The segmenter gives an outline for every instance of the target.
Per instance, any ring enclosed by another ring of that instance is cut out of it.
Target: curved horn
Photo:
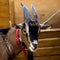
[[[28,9],[25,5],[21,3],[21,4],[23,11],[24,16],[24,20],[30,20],[31,19],[29,10]]]
[[[33,4],[31,6],[34,17],[35,18],[37,19],[37,13],[35,8]]]

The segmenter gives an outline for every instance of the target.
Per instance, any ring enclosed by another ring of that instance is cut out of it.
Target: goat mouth
[[[32,44],[32,42],[29,47],[29,50],[32,52],[36,52],[37,48],[35,48]]]
[[[36,49],[38,48],[34,49],[30,47],[29,46],[29,50],[32,52],[36,52],[38,50]]]

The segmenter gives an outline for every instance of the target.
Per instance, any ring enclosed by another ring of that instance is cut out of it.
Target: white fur
[[[35,50],[30,47],[29,46],[29,50],[32,52],[36,52],[37,50],[38,49]]]
[[[29,46],[29,50],[33,52],[35,51],[30,47]]]
[[[30,43],[30,47],[33,49],[34,49],[34,45],[33,47],[32,43]]]
[[[38,42],[39,41],[35,40],[31,43],[36,44],[38,44]]]
[[[29,28],[27,24],[28,23],[24,23],[26,24],[26,31],[28,34],[29,37]]]

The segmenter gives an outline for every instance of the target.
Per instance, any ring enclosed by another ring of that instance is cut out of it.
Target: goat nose
[[[33,44],[35,50],[37,48],[37,44]]]
[[[32,43],[34,47],[34,49],[36,49],[38,44],[38,41],[36,40],[35,39]]]

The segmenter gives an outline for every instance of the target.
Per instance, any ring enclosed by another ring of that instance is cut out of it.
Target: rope
[[[16,29],[16,41],[17,45],[21,48],[23,52],[25,57],[26,57],[26,52],[25,48],[21,45],[21,43],[19,39],[19,31],[20,30]]]

